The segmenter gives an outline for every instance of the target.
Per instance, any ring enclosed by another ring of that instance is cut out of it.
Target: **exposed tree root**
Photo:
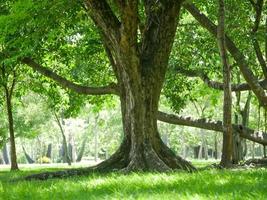
[[[250,159],[246,161],[241,165],[245,166],[249,166],[262,167],[267,167],[267,158],[256,158],[254,159]]]
[[[135,171],[147,171],[166,172],[178,169],[185,170],[191,172],[197,170],[192,164],[178,156],[175,155],[166,145],[161,142],[160,147],[158,153],[155,148],[148,144],[143,145],[137,149],[130,151],[131,145],[125,140],[115,154],[113,154],[110,158],[95,166],[91,167],[75,169],[70,169],[53,172],[45,172],[37,174],[30,175],[24,178],[24,180],[44,180],[52,178],[64,178],[74,176],[87,175],[91,173],[105,173],[117,171],[120,172],[127,173]]]

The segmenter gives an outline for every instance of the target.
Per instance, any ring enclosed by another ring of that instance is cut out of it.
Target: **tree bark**
[[[249,85],[251,89],[257,97],[260,102],[263,106],[267,105],[267,97],[263,88],[262,88],[253,72],[250,68],[248,63],[244,55],[232,40],[227,35],[225,38],[226,46],[229,52],[233,57],[238,65],[241,73],[246,81]],[[188,1],[185,1],[183,5],[185,9],[189,11],[196,20],[200,23],[202,27],[206,28],[213,36],[216,36],[217,32],[217,26],[208,18],[202,13],[198,9],[196,6]]]
[[[98,146],[98,116],[99,118],[98,114],[95,119],[95,123],[94,134],[94,157],[96,163],[98,160],[98,153],[99,155]]]
[[[2,152],[3,154],[4,163],[8,165],[9,163],[10,165],[10,159],[8,150],[7,145],[8,144],[4,144]]]
[[[29,164],[33,164],[35,162],[26,151],[23,145],[22,148],[27,161]]]
[[[173,124],[185,126],[194,127],[209,130],[220,132],[223,132],[223,125],[222,121],[216,121],[208,119],[202,118],[204,119],[193,119],[190,117],[182,117],[171,114],[167,114],[159,111],[158,114],[158,120],[168,123]],[[239,133],[240,137],[250,140],[263,145],[267,145],[267,140],[263,139],[265,138],[254,137],[254,135],[259,135],[259,132],[244,126],[235,124],[232,124],[232,129],[237,132]]]
[[[51,159],[52,157],[52,143],[49,143],[48,146],[47,150],[46,157]]]
[[[144,7],[146,20],[144,30],[138,30],[140,21],[138,12],[139,8],[139,0],[125,1],[117,1],[119,9],[120,19],[114,14],[107,0],[85,0],[85,5],[90,16],[100,31],[112,65],[115,75],[118,80],[118,88],[120,97],[124,138],[122,144],[115,154],[92,169],[103,171],[120,170],[125,172],[134,171],[168,171],[174,169],[182,169],[190,171],[196,170],[190,163],[175,155],[163,142],[160,137],[157,127],[157,116],[159,99],[166,73],[170,54],[176,31],[179,13],[181,7],[182,1],[178,0],[152,1],[144,1]]]
[[[87,0],[86,5],[88,6],[90,15],[102,32],[109,53],[109,58],[113,64],[114,71],[118,80],[122,114],[122,118],[124,133],[124,143],[118,152],[124,152],[122,157],[118,158],[123,165],[123,171],[136,171],[140,170],[165,171],[178,168],[189,170],[195,169],[191,164],[176,156],[171,151],[162,141],[158,132],[157,125],[157,112],[159,99],[168,63],[169,56],[177,25],[177,19],[182,2],[169,0],[160,2],[145,1],[146,23],[146,29],[141,35],[141,44],[137,43],[138,21],[138,1],[131,1],[119,4],[121,15],[121,23],[118,25],[116,16],[112,13],[106,1]],[[111,162],[115,158],[113,156],[103,163]],[[100,164],[99,167],[103,166],[105,164]],[[158,9],[154,9],[156,5]]]
[[[225,42],[225,33],[224,29],[225,25],[225,9],[224,0],[219,0],[219,10],[218,23],[219,21],[217,37],[218,37],[218,43],[221,59],[221,60],[223,67],[224,90],[223,114],[223,148],[222,153],[221,164],[223,167],[227,167],[231,166],[232,162],[233,147],[232,143],[233,139],[232,132],[232,124],[231,120],[232,116],[232,106],[231,85],[231,71],[227,58],[227,52]]]
[[[57,123],[60,129],[61,134],[62,134],[63,150],[63,158],[65,159],[62,159],[68,163],[68,165],[71,165],[71,160],[69,156],[67,142],[64,132],[62,125],[59,118],[56,113],[54,113]]]
[[[8,123],[10,138],[10,148],[11,166],[11,170],[16,170],[20,169],[18,168],[16,152],[15,136],[14,129],[13,113],[12,110],[12,102],[11,98],[12,96],[12,92],[7,90],[9,89],[7,88],[5,88],[5,90],[6,103],[7,109]]]

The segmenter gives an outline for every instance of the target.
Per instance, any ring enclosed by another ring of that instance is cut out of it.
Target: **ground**
[[[59,169],[51,168],[47,168],[35,166],[34,169],[26,168],[19,172],[10,172],[6,169],[0,169],[0,199],[7,200],[24,200],[36,199],[40,200],[45,199],[49,200],[54,199],[74,200],[85,199],[128,199],[154,199],[192,199],[196,200],[201,199],[233,199],[237,200],[254,199],[260,200],[267,199],[267,187],[266,183],[267,177],[267,169],[263,168],[244,170],[206,170],[193,173],[189,173],[180,171],[169,173],[134,173],[126,175],[113,173],[104,175],[96,174],[92,174],[88,176],[80,177],[76,177],[60,180],[56,179],[45,181],[30,181],[10,182],[11,179],[22,177],[29,174],[45,171],[53,171]],[[203,166],[206,164],[200,163],[193,163]]]

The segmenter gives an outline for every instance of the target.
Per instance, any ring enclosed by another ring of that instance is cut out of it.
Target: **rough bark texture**
[[[121,18],[120,23],[112,11],[106,1],[87,0],[86,3],[90,15],[101,31],[109,54],[109,58],[113,64],[115,74],[118,79],[121,105],[123,125],[125,137],[124,142],[129,145],[123,144],[119,151],[106,162],[113,162],[114,157],[120,160],[123,171],[153,170],[158,171],[166,171],[179,168],[192,171],[194,168],[191,164],[174,155],[168,147],[162,142],[157,129],[157,112],[159,99],[167,67],[170,52],[176,30],[178,16],[181,5],[181,2],[172,0],[157,2],[149,1],[145,1],[145,6],[146,20],[145,29],[141,31],[141,43],[137,41],[139,24],[138,13],[138,1],[118,2]],[[100,166],[106,165],[102,163]]]
[[[110,85],[101,87],[95,87],[83,86],[72,82],[60,76],[51,70],[47,68],[42,66],[42,65],[35,62],[35,61],[28,57],[26,57],[20,60],[23,64],[29,65],[27,66],[31,67],[34,70],[47,77],[52,79],[64,88],[67,88],[72,90],[76,92],[76,93],[88,95],[97,95],[114,94],[118,94],[117,87],[115,83],[111,83]]]
[[[167,114],[159,111],[158,114],[158,120],[168,123],[173,124],[185,126],[194,127],[209,130],[220,132],[223,132],[223,125],[222,121],[216,121],[208,119],[202,118],[204,119],[193,119],[190,117],[182,117],[171,114]],[[264,139],[259,137],[255,137],[254,135],[259,135],[264,134],[266,133],[256,131],[247,127],[241,126],[243,125],[232,124],[232,128],[235,132],[239,133],[240,137],[250,140],[263,145],[267,145],[267,140]]]
[[[173,0],[157,1],[144,1],[145,19],[144,29],[138,30],[140,21],[138,12],[139,0],[127,1],[116,1],[119,11],[120,21],[113,12],[109,4],[106,0],[86,0],[85,5],[89,14],[102,34],[104,45],[118,82],[118,92],[116,94],[120,95],[124,140],[117,152],[105,161],[92,168],[92,170],[101,171],[120,170],[124,172],[137,171],[169,171],[175,169],[183,169],[189,171],[196,170],[190,163],[175,155],[161,140],[157,127],[157,116],[159,99],[165,76],[167,69],[169,57],[175,34],[178,22],[178,17],[182,1]],[[62,82],[58,77],[50,77],[56,80]]]
[[[232,106],[231,85],[231,70],[229,64],[228,65],[227,52],[225,42],[225,9],[224,0],[219,0],[218,30],[217,33],[218,45],[220,53],[221,60],[223,68],[224,91],[223,112],[223,148],[222,152],[221,165],[225,167],[229,167],[232,163],[233,146],[232,144],[233,140],[232,131]]]

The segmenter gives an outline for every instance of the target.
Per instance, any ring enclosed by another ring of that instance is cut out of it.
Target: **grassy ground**
[[[85,177],[76,177],[60,180],[55,179],[46,181],[30,181],[32,182],[23,181],[12,183],[9,180],[45,170],[46,169],[25,169],[19,172],[10,172],[5,169],[0,171],[0,199],[7,200],[15,199],[20,200],[40,199],[57,200],[98,199],[149,199],[153,200],[158,199],[164,200],[169,199],[192,199],[196,200],[201,199],[253,199],[260,200],[267,199],[267,169],[233,170],[209,170],[197,172],[192,174],[183,172],[175,172],[166,174],[148,173],[124,175],[114,173],[106,175],[92,174]],[[57,169],[50,168],[47,170],[52,171]],[[202,166],[203,162],[198,164]]]

